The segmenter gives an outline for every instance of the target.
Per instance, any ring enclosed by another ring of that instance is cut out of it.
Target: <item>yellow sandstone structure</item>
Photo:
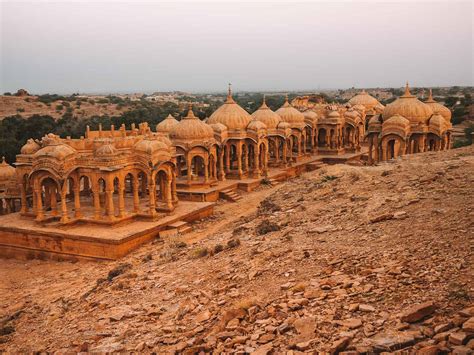
[[[26,249],[53,253],[110,259],[116,258],[168,228],[183,228],[185,222],[211,215],[213,202],[237,189],[251,190],[265,179],[285,178],[315,168],[316,162],[336,162],[368,155],[369,164],[385,161],[406,154],[449,149],[451,144],[451,111],[432,99],[432,92],[425,103],[412,96],[407,83],[404,95],[385,107],[363,90],[345,105],[314,103],[307,107],[303,98],[297,109],[286,99],[282,107],[274,112],[266,105],[265,96],[259,109],[251,115],[234,101],[230,88],[225,102],[205,122],[196,117],[190,105],[186,116],[179,121],[170,115],[156,126],[156,133],[145,122],[137,126],[92,130],[88,126],[84,137],[74,139],[48,134],[40,140],[31,139],[22,147],[14,168],[3,160],[0,166],[0,214],[16,212],[18,200],[21,206],[19,217],[0,220],[0,251],[3,255]],[[100,226],[116,228],[114,232],[96,232]],[[123,227],[128,223],[135,223],[133,229]],[[26,227],[17,227],[24,220]],[[82,226],[92,226],[89,231]]]
[[[407,82],[404,94],[399,98],[385,107],[382,113],[373,116],[368,123],[367,137],[369,150],[368,155],[369,163],[390,160],[406,154],[411,154],[428,151],[437,151],[451,148],[451,134],[452,126],[450,121],[451,115],[449,109],[435,102],[430,91],[429,99],[424,103],[411,93]]]

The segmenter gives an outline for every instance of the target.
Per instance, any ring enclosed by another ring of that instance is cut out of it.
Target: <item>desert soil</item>
[[[320,351],[326,352],[371,353],[404,349],[429,354],[452,351],[459,354],[473,353],[474,345],[474,283],[473,260],[474,238],[474,150],[472,146],[447,152],[418,154],[373,167],[341,165],[324,167],[273,187],[263,186],[237,203],[219,202],[215,216],[194,224],[194,231],[176,239],[160,240],[146,245],[119,261],[107,263],[0,260],[0,352],[62,351],[187,353],[290,354]]]

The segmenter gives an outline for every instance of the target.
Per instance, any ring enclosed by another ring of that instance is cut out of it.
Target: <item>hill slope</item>
[[[13,352],[38,350],[101,351],[127,350],[195,353],[199,351],[257,353],[318,350],[323,351],[355,350],[361,352],[406,349],[466,349],[472,329],[473,306],[474,146],[446,152],[420,154],[375,167],[331,166],[289,181],[274,188],[264,187],[234,204],[220,204],[214,217],[195,225],[195,231],[179,241],[169,240],[148,245],[121,260],[111,264],[0,261],[1,298],[6,301],[0,310],[3,320],[0,350]]]

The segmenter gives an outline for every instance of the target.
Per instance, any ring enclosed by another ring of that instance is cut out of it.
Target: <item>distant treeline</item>
[[[94,116],[87,118],[80,118],[74,117],[71,111],[67,111],[61,118],[56,120],[48,115],[34,115],[25,119],[19,115],[7,117],[0,122],[0,157],[4,155],[9,163],[15,162],[16,155],[20,153],[21,148],[29,138],[38,139],[49,133],[54,133],[64,138],[68,136],[75,138],[79,138],[85,134],[87,124],[93,129],[98,129],[100,123],[104,129],[109,129],[111,125],[118,127],[123,123],[128,128],[134,123],[148,122],[152,129],[169,114],[179,117],[183,117],[188,109],[180,110],[179,106],[173,103],[166,103],[160,106],[141,99],[138,104],[134,103],[132,109],[118,116]],[[234,98],[238,103],[252,113],[261,105],[263,94],[245,94]],[[223,101],[208,101],[210,106],[203,110],[194,110],[196,115],[202,119],[209,116],[221,105]],[[50,95],[41,95],[41,102],[50,103],[60,100],[67,102],[79,100],[75,95],[69,96]],[[267,103],[272,109],[276,109],[284,103],[284,96],[272,96],[267,98]],[[107,97],[108,102],[123,103],[115,97]]]

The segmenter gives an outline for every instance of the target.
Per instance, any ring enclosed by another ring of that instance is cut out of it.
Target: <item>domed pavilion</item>
[[[427,151],[433,151],[450,148],[450,131],[451,127],[446,118],[451,116],[442,106],[434,101],[431,94],[426,103],[421,101],[411,93],[407,82],[404,94],[394,101],[386,106],[381,116],[374,116],[369,122],[369,126],[367,134],[367,139],[369,143],[369,163],[393,159],[405,154],[412,154]]]
[[[283,166],[288,164],[291,158],[287,149],[291,134],[291,130],[290,125],[286,122],[282,121],[281,117],[267,106],[266,101],[264,96],[262,104],[252,115],[253,119],[263,123],[266,126],[268,143],[268,150],[269,166]]]
[[[233,98],[231,89],[229,85],[227,98],[223,105],[218,108],[209,118],[207,122],[214,130],[220,146],[219,153],[219,160],[223,160],[224,173],[220,179],[222,180],[224,175],[229,178],[240,179],[248,177],[253,177],[258,178],[262,173],[266,175],[268,164],[268,149],[267,128],[265,124],[252,118],[250,114],[236,103]]]
[[[137,129],[133,123],[131,130],[126,130],[123,124],[118,131],[112,125],[110,130],[103,130],[101,124],[98,131],[92,131],[88,126],[85,137],[79,139],[63,138],[50,133],[38,141],[29,140],[22,148],[17,160],[16,178],[21,190],[21,215],[33,217],[42,224],[50,222],[64,224],[75,223],[79,221],[102,224],[112,224],[133,218],[156,218],[160,212],[168,213],[174,210],[177,201],[175,167],[175,151],[168,138],[158,133],[152,133],[147,123],[141,123]],[[32,207],[28,201],[28,193],[32,189]]]
[[[208,185],[218,180],[217,171],[217,142],[214,136],[214,131],[212,127],[195,116],[192,109],[192,105],[190,103],[187,115],[170,130],[169,136],[176,150],[178,187],[188,187],[201,185],[205,184]]]
[[[298,160],[304,156],[306,152],[306,131],[305,129],[306,125],[305,121],[305,117],[302,113],[292,106],[290,104],[288,100],[288,94],[285,98],[285,103],[275,112],[280,116],[283,121],[288,123],[291,129],[291,133],[288,150],[291,152],[291,156],[294,161]]]
[[[17,202],[21,200],[21,196],[17,181],[16,171],[15,167],[12,166],[7,163],[5,157],[2,157],[2,160],[0,164],[0,215],[16,212],[17,208]]]

